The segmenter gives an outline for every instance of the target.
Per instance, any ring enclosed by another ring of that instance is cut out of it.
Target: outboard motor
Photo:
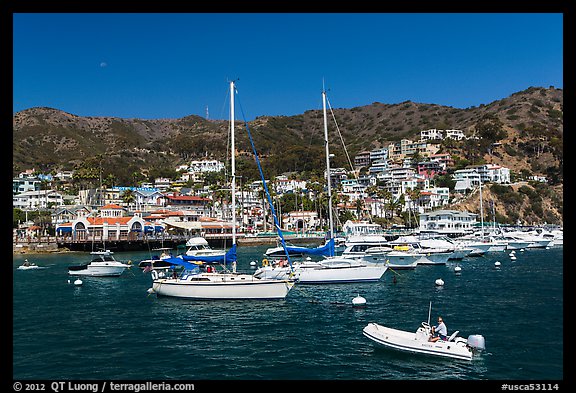
[[[467,345],[475,351],[481,351],[485,350],[485,340],[483,336],[478,334],[474,335],[472,335],[468,336],[467,341]]]

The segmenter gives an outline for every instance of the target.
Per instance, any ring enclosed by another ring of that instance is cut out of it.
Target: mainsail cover
[[[314,248],[310,248],[294,246],[287,246],[286,248],[289,252],[320,256],[335,256],[335,242],[332,237],[325,245]]]

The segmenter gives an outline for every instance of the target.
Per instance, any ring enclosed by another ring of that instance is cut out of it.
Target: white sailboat
[[[326,154],[326,167],[328,196],[329,226],[330,235],[327,244],[332,246],[328,248],[330,254],[320,261],[308,261],[301,263],[296,263],[292,266],[264,266],[260,268],[255,272],[255,276],[261,277],[278,278],[282,279],[292,275],[297,279],[298,283],[307,284],[338,283],[363,282],[366,281],[379,281],[389,266],[385,263],[370,263],[361,258],[347,258],[334,255],[334,229],[332,211],[332,201],[330,171],[330,158],[328,142],[327,114],[326,109],[326,94],[324,90],[322,93],[323,103],[325,148]],[[305,253],[305,248],[299,248]]]
[[[166,278],[160,278],[156,271],[152,271],[153,283],[150,292],[155,293],[159,296],[166,296],[193,299],[284,299],[294,285],[294,280],[278,280],[255,277],[254,275],[236,273],[236,224],[235,171],[234,112],[234,101],[235,85],[233,80],[230,84],[230,121],[231,143],[231,169],[232,213],[232,247],[224,256],[196,256],[182,255],[166,260],[178,265],[182,265],[186,268],[181,274]],[[217,272],[212,266],[217,263],[232,264],[232,271],[225,269]]]

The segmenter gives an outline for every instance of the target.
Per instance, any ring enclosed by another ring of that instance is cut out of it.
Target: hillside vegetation
[[[514,191],[525,195],[530,206],[519,208],[519,216],[524,217],[526,212],[539,217],[561,217],[563,173],[563,89],[532,87],[485,105],[463,109],[408,101],[397,104],[374,103],[356,108],[331,108],[338,127],[330,120],[330,152],[336,154],[331,165],[349,168],[346,150],[352,159],[359,152],[386,146],[402,139],[419,140],[421,129],[462,129],[468,136],[477,134],[484,120],[498,121],[504,133],[495,144],[485,151],[472,142],[443,142],[441,151],[451,153],[459,166],[490,162],[509,167],[514,175],[524,178],[531,175],[544,176],[549,179],[552,196],[527,184],[535,193]],[[57,109],[36,107],[16,113],[13,118],[13,175],[31,167],[39,171],[76,170],[98,167],[104,177],[112,175],[118,184],[131,185],[147,176],[152,177],[173,170],[177,165],[205,157],[229,161],[228,121],[208,120],[195,115],[176,119],[143,120],[108,117],[80,117]],[[286,172],[299,172],[306,178],[321,176],[325,166],[323,140],[323,116],[321,111],[311,110],[295,116],[262,116],[248,123],[266,175],[271,176]],[[237,122],[236,143],[238,151],[237,171],[246,180],[259,179],[244,124]],[[536,202],[529,202],[534,198],[542,198],[540,213]],[[344,150],[338,130],[345,144]]]

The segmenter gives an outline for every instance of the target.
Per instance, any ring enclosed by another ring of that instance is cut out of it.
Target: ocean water
[[[504,252],[450,262],[444,266],[423,265],[412,271],[387,271],[379,282],[352,284],[296,285],[284,300],[266,301],[198,301],[156,297],[147,293],[152,277],[135,266],[118,278],[84,277],[82,286],[74,286],[66,267],[89,260],[88,253],[13,256],[13,297],[12,374],[14,380],[204,380],[266,380],[372,381],[391,380],[501,380],[562,381],[568,370],[564,370],[564,293],[563,248],[518,250],[515,262]],[[414,332],[423,321],[427,321],[430,302],[432,323],[441,313],[450,333],[458,329],[462,337],[478,333],[485,337],[486,350],[471,362],[402,353],[381,347],[362,335],[362,329],[371,322]],[[239,247],[238,270],[251,272],[250,261],[261,258],[266,247]],[[150,256],[148,252],[115,253],[116,259],[137,262]],[[25,258],[45,268],[35,270],[16,270]],[[362,295],[367,301],[365,308],[352,307],[352,298]],[[434,284],[439,277],[446,283],[441,288]],[[462,268],[460,275],[453,272],[456,265]]]

